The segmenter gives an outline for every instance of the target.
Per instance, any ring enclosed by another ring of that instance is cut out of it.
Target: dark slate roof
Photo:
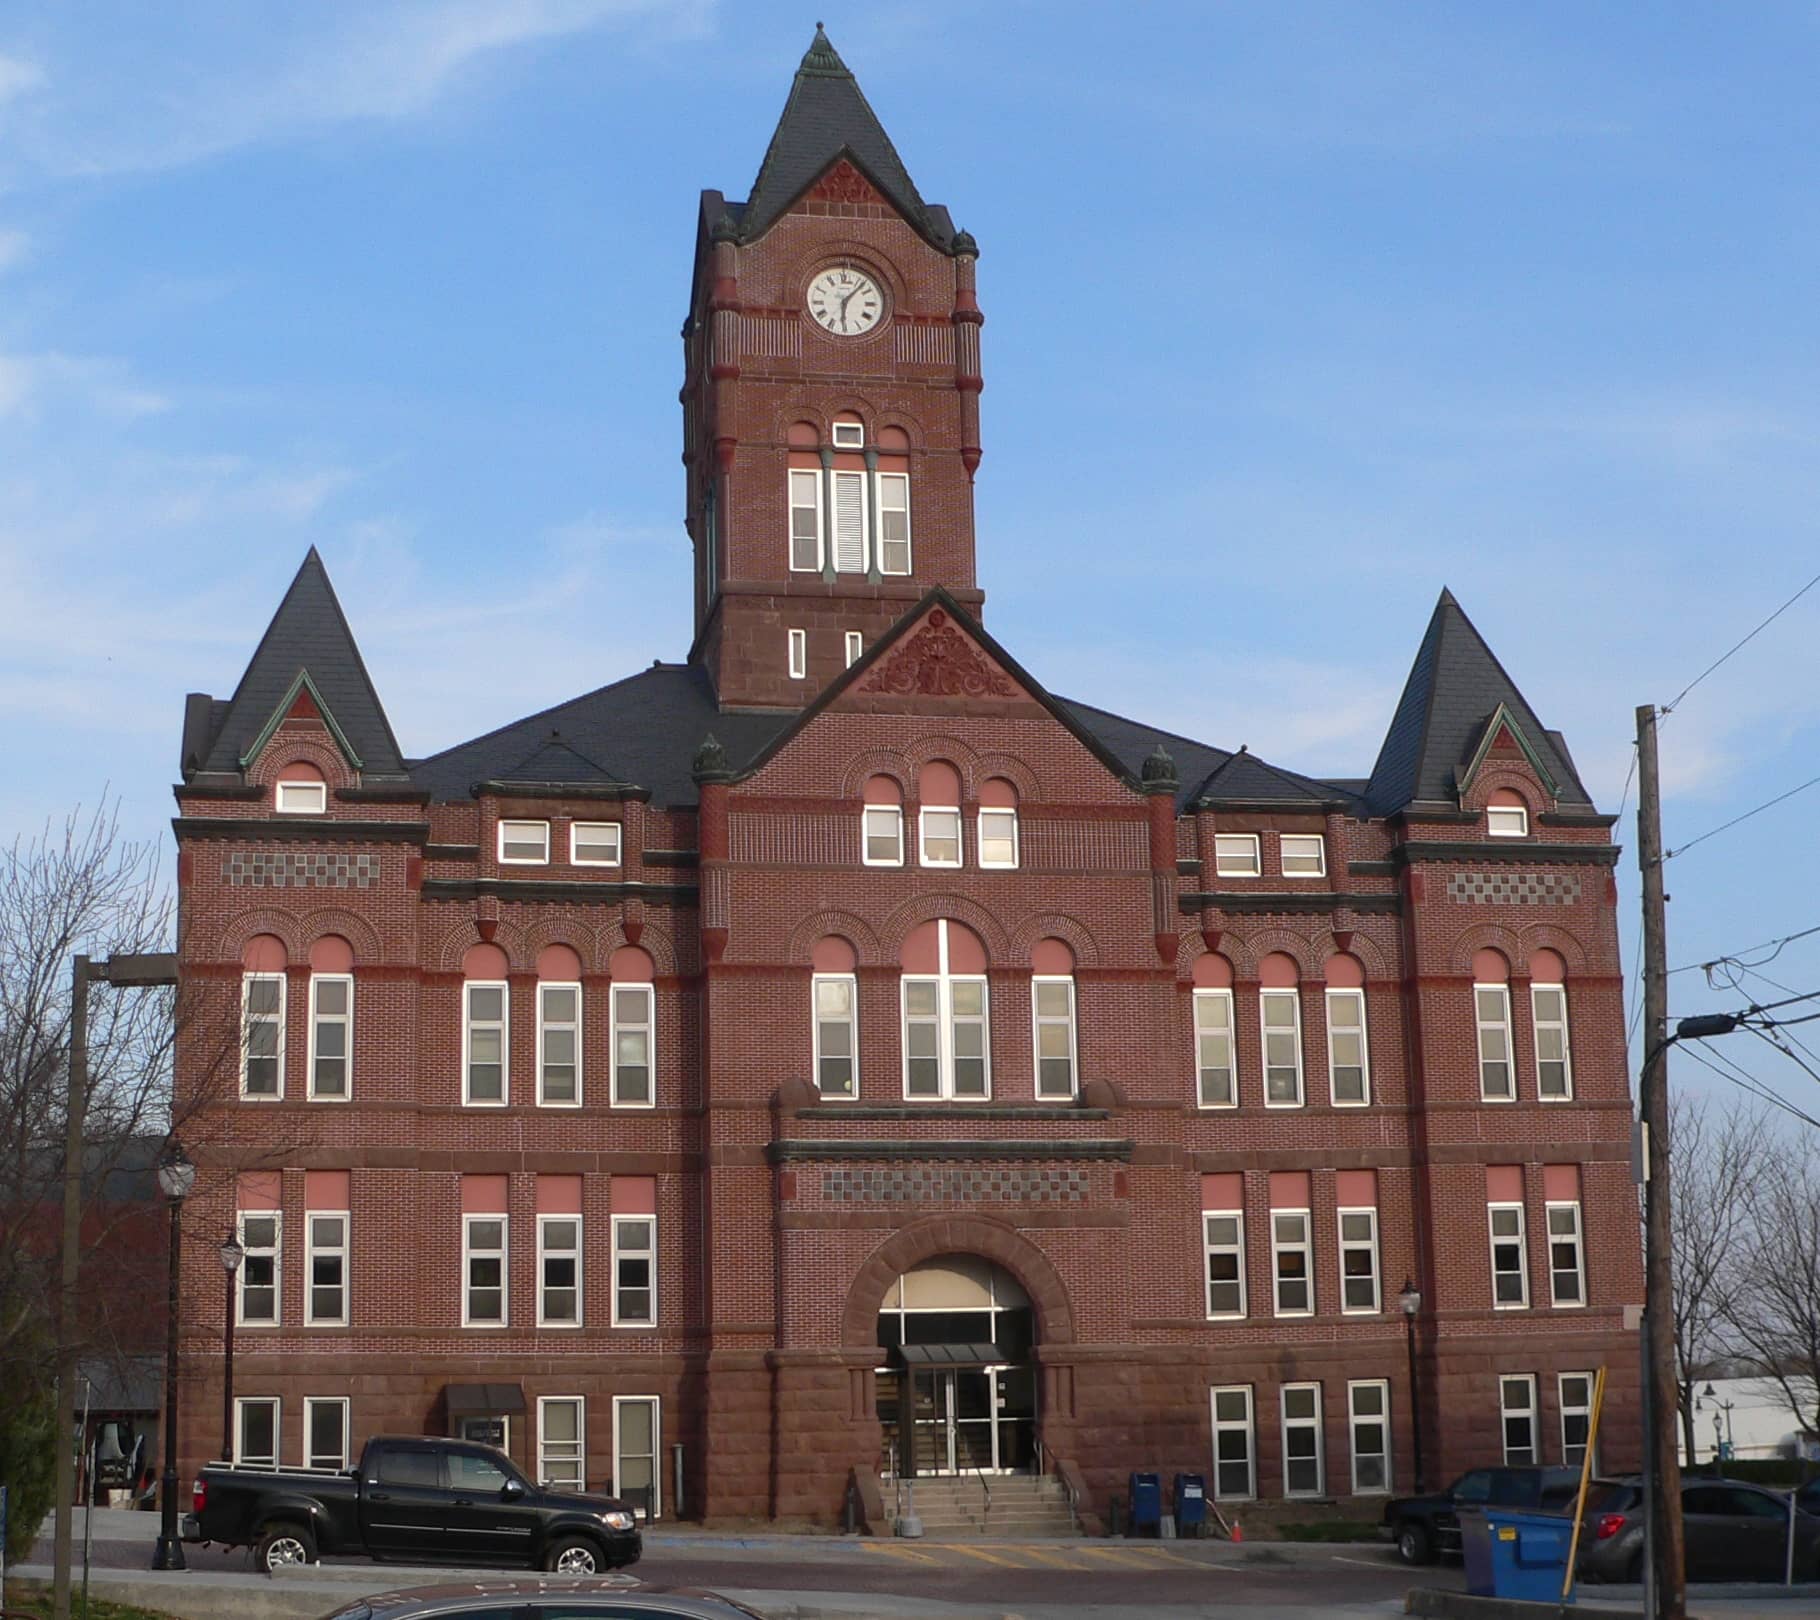
[[[359,758],[364,781],[404,777],[406,765],[318,552],[312,546],[269,625],[220,720],[210,717],[214,730],[200,768],[209,772],[239,773],[240,761],[290,694],[300,674],[307,673],[333,721]]]
[[[844,155],[850,158],[918,231],[944,252],[952,247],[954,231],[945,209],[925,205],[896,149],[854,78],[818,24],[814,39],[799,67],[788,99],[746,203],[737,213],[728,207],[742,241],[758,239],[835,160]]]
[[[690,768],[696,748],[710,732],[723,744],[732,768],[741,769],[797,717],[792,713],[721,712],[707,678],[699,666],[661,664],[411,764],[412,779],[439,801],[466,799],[481,781],[618,783],[646,788],[659,805],[694,805],[698,796]]]
[[[1449,590],[1442,590],[1365,791],[1372,814],[1391,815],[1413,802],[1458,803],[1457,773],[1466,763],[1499,705],[1504,705],[1547,770],[1553,775],[1561,803],[1590,806],[1588,795],[1558,734],[1546,730]]]

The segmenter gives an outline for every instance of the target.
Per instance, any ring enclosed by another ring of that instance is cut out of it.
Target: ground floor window
[[[582,1397],[546,1397],[538,1399],[538,1479],[545,1488],[579,1491],[584,1490],[585,1430],[585,1404]]]
[[[1355,1495],[1390,1491],[1392,1482],[1389,1419],[1389,1385],[1385,1380],[1354,1381],[1348,1385],[1350,1431],[1352,1454],[1352,1488]]]
[[[349,1401],[345,1398],[325,1398],[309,1397],[304,1400],[304,1461],[307,1468],[341,1471],[349,1466]]]
[[[1564,1464],[1578,1466],[1584,1461],[1589,1441],[1594,1375],[1588,1372],[1560,1373],[1558,1382],[1562,1441],[1562,1459]],[[1594,1473],[1598,1469],[1595,1458]]]
[[[1215,1498],[1221,1500],[1248,1500],[1255,1496],[1255,1453],[1253,1419],[1252,1388],[1248,1386],[1215,1387],[1210,1393],[1212,1417]]]
[[[1320,1383],[1285,1385],[1281,1391],[1284,1494],[1288,1497],[1318,1497],[1325,1494],[1324,1457]]]
[[[1503,1460],[1508,1465],[1535,1465],[1539,1460],[1536,1407],[1536,1381],[1533,1375],[1503,1375],[1499,1380],[1503,1442]]]
[[[235,1399],[234,1464],[244,1467],[276,1469],[278,1462],[280,1402],[277,1398],[251,1397]]]
[[[660,1402],[658,1397],[618,1396],[613,1398],[614,1493],[626,1501],[642,1516],[653,1519],[661,1515],[661,1484],[659,1463],[661,1451],[661,1425]]]

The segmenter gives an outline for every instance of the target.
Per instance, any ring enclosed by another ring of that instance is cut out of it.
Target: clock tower
[[[819,25],[749,195],[742,204],[711,190],[702,193],[685,348],[683,404],[688,526],[694,550],[695,634],[691,658],[703,666],[723,708],[796,709],[804,706],[935,584],[978,612],[971,484],[979,462],[980,323],[975,290],[976,242],[938,205],[925,203],[860,88]]]

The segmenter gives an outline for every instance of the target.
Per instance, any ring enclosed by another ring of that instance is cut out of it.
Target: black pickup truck
[[[183,1518],[184,1541],[253,1547],[255,1563],[268,1573],[282,1566],[315,1562],[321,1553],[458,1566],[511,1566],[585,1575],[633,1564],[642,1551],[633,1509],[618,1499],[538,1489],[498,1450],[473,1443],[420,1437],[375,1437],[367,1442],[358,1465],[344,1473],[248,1469],[212,1465],[204,1468],[194,1485],[193,1512]]]
[[[1532,1510],[1544,1513],[1571,1512],[1581,1477],[1578,1467],[1512,1465],[1470,1470],[1442,1492],[1424,1496],[1393,1499],[1385,1505],[1381,1531],[1393,1541],[1402,1560],[1413,1565],[1428,1564],[1441,1555],[1460,1556],[1462,1545],[1458,1508],[1495,1506]]]

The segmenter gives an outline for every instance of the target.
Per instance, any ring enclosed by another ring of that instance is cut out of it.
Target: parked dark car
[[[1686,1578],[1691,1581],[1782,1580],[1785,1574],[1788,1525],[1788,1494],[1736,1481],[1689,1477],[1682,1486]],[[1642,1580],[1644,1557],[1644,1494],[1638,1480],[1599,1481],[1589,1494],[1577,1566],[1582,1579],[1634,1583]],[[1794,1577],[1799,1581],[1820,1578],[1820,1517],[1796,1509]]]
[[[363,1597],[335,1611],[326,1620],[625,1620],[648,1616],[652,1620],[764,1620],[756,1611],[710,1592],[594,1582],[509,1580],[422,1587]]]
[[[281,1566],[315,1562],[321,1554],[352,1555],[459,1566],[517,1566],[584,1576],[632,1564],[641,1554],[641,1540],[632,1508],[618,1499],[539,1489],[526,1479],[502,1451],[472,1443],[420,1437],[375,1437],[367,1442],[358,1466],[341,1473],[206,1466],[194,1484],[194,1511],[183,1518],[185,1541],[253,1547],[255,1563],[268,1573]]]
[[[1460,1556],[1461,1536],[1457,1508],[1495,1506],[1543,1512],[1571,1512],[1579,1488],[1580,1471],[1577,1467],[1499,1466],[1470,1470],[1443,1491],[1431,1495],[1393,1499],[1385,1507],[1381,1530],[1394,1542],[1401,1560],[1412,1565],[1428,1564],[1440,1556]]]

